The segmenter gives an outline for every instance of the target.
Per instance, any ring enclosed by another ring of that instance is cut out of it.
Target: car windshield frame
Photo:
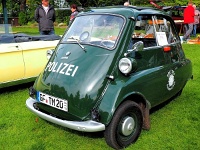
[[[126,21],[125,17],[121,15],[113,14],[107,14],[109,13],[104,14],[100,13],[102,14],[89,14],[77,16],[70,26],[69,27],[62,38],[61,41],[62,44],[67,43],[77,43],[83,45],[89,45],[96,46],[104,48],[111,50],[115,49],[125,25]]]

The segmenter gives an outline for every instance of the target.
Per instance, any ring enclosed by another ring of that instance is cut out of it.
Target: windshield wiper
[[[79,46],[86,52],[86,48],[82,45],[80,44],[79,40],[73,37],[69,37],[68,39],[72,39],[76,41]]]

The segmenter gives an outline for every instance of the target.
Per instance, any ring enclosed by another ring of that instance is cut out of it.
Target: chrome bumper
[[[26,104],[27,108],[38,116],[48,121],[62,126],[65,127],[75,130],[79,131],[88,132],[96,132],[105,130],[105,125],[101,123],[90,120],[86,121],[70,121],[64,120],[57,118],[54,117],[37,110],[33,107],[33,104],[38,101],[30,97],[26,100]]]

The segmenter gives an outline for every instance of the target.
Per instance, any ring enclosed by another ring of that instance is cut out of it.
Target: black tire
[[[126,147],[137,140],[141,132],[143,122],[143,118],[141,109],[140,108],[135,102],[131,101],[127,101],[123,103],[122,103],[116,111],[110,123],[106,128],[104,134],[105,139],[108,145],[115,149],[121,149]]]

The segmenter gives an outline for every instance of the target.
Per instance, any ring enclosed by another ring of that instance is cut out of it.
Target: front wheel
[[[132,143],[136,141],[139,136],[141,132],[143,121],[142,112],[140,108],[135,102],[131,101],[127,101],[120,105],[119,107],[116,111],[110,123],[106,128],[105,132],[104,133],[105,139],[108,145],[115,149],[120,149],[126,147]]]

